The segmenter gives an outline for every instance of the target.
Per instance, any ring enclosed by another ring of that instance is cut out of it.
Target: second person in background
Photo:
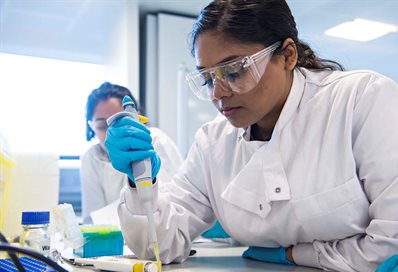
[[[111,164],[104,144],[107,128],[106,119],[118,112],[123,110],[122,105],[122,100],[124,96],[130,96],[139,110],[139,105],[130,91],[125,87],[105,82],[99,87],[93,90],[88,97],[86,107],[86,138],[88,142],[97,136],[99,143],[93,146],[85,152],[81,159],[81,168],[80,173],[82,189],[82,207],[83,223],[92,223],[91,214],[113,204],[116,201],[118,201],[121,189],[127,184],[127,175],[114,169]],[[181,165],[183,160],[179,150],[174,142],[163,132],[159,128],[149,127],[154,148],[161,159],[162,165],[161,169],[157,175],[164,180],[171,180],[171,178]],[[114,214],[117,215],[116,206],[115,204]]]

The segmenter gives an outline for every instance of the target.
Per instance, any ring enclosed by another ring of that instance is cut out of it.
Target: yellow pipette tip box
[[[121,230],[117,226],[105,225],[86,225],[81,227],[80,226],[85,241],[84,245],[80,248],[74,250],[74,254],[81,257],[85,258],[103,256],[123,255],[123,250],[124,242]]]

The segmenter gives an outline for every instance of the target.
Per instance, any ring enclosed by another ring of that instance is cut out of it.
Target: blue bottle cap
[[[32,211],[30,212],[22,212],[22,225],[30,225],[43,224],[47,224],[49,223],[50,215],[49,211]]]

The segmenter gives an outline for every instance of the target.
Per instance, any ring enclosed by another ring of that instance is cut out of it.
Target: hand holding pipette
[[[149,131],[145,126],[139,123],[139,117],[134,103],[130,97],[125,96],[123,100],[123,107],[124,111],[115,114],[107,119],[107,124],[116,127],[112,130],[108,130],[108,133],[120,133],[119,137],[130,136],[134,139],[134,146],[131,146],[131,141],[125,144],[122,142],[117,142],[117,148],[114,142],[107,140],[105,142],[113,166],[118,170],[122,172],[127,173],[131,181],[134,182],[140,200],[145,210],[148,219],[149,233],[149,243],[153,245],[155,256],[160,268],[159,250],[153,214],[153,209],[152,205],[153,195],[152,181],[158,172],[160,167],[160,160],[153,149],[152,142]],[[121,156],[120,149],[124,149]],[[116,148],[117,152],[111,152]]]
[[[105,141],[105,145],[108,151],[113,167],[119,171],[125,173],[129,176],[130,180],[134,182],[137,173],[133,174],[133,168],[131,167],[131,163],[149,158],[151,158],[152,172],[152,180],[156,177],[160,167],[160,160],[154,149],[153,151],[152,140],[149,129],[134,118],[137,116],[127,111],[122,111],[113,115],[107,119],[107,124],[113,126],[108,129],[107,134],[112,137],[107,137]],[[131,99],[127,95],[123,100],[123,104],[128,105],[130,110],[133,104],[126,104],[129,103],[133,103]],[[133,107],[134,111],[136,112],[135,108]]]

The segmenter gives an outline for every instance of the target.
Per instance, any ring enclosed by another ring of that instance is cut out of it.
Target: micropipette
[[[151,158],[146,159],[141,161],[132,162],[132,167],[134,175],[136,188],[138,193],[139,198],[145,210],[148,219],[149,233],[149,243],[153,245],[154,252],[158,266],[158,271],[162,270],[161,269],[161,265],[159,253],[159,249],[153,214],[152,199],[153,201],[152,175]],[[126,96],[123,99],[123,107],[124,111],[116,113],[107,119],[107,124],[110,125],[116,120],[122,117],[127,116],[134,118],[134,120],[139,121],[139,117],[134,103],[130,97]]]

